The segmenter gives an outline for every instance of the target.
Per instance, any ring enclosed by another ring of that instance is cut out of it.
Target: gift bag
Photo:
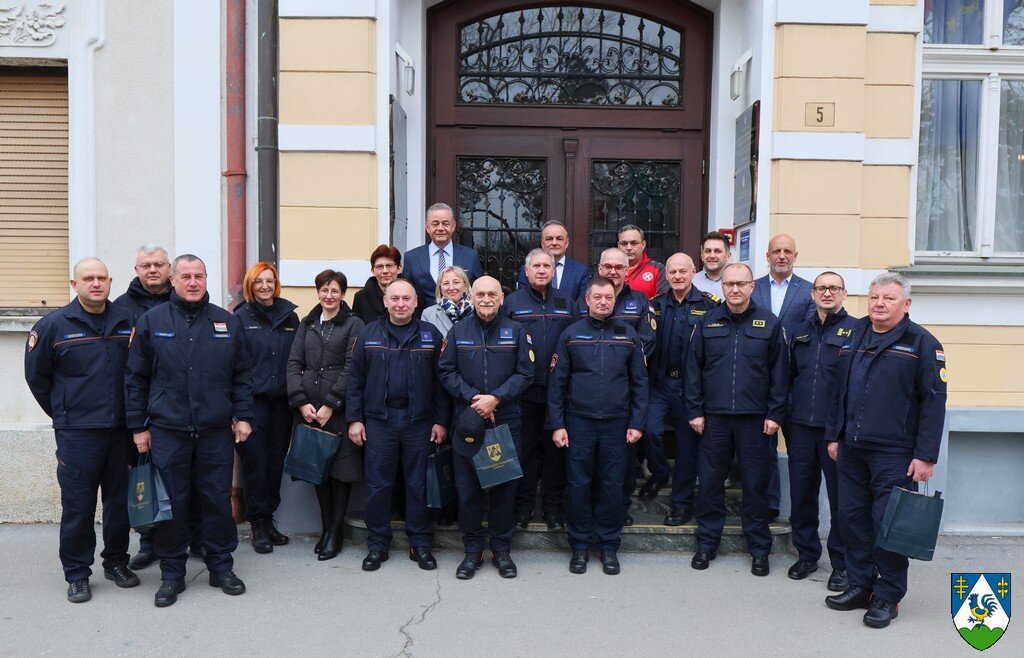
[[[930,561],[933,557],[939,531],[944,502],[941,498],[941,492],[937,492],[932,496],[894,486],[882,520],[876,543],[879,548],[915,559]]]
[[[448,446],[441,447],[435,444],[435,448],[427,458],[426,491],[428,508],[440,509],[451,502],[454,497],[455,491],[452,448]]]
[[[485,490],[522,477],[523,473],[511,433],[507,424],[503,424],[492,429],[486,430],[483,445],[473,457],[473,461],[481,487]]]
[[[170,497],[159,470],[150,460],[150,453],[147,451],[140,456],[138,465],[129,468],[127,495],[128,512],[130,525],[139,532],[149,530],[158,523],[172,519],[173,515]]]
[[[339,448],[341,438],[336,434],[298,422],[295,426],[283,470],[294,478],[310,482],[318,485],[324,483],[333,459]]]

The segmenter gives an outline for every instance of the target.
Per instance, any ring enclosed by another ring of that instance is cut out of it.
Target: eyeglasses
[[[826,291],[831,293],[834,295],[844,290],[843,286],[834,285],[829,286],[813,286],[812,290],[817,293],[824,294]]]
[[[627,269],[627,265],[615,264],[603,264],[599,264],[599,269],[614,271],[623,271]]]
[[[753,281],[736,281],[734,282],[722,282],[723,289],[741,288],[745,288],[753,283]]]
[[[373,271],[386,271],[397,270],[397,265],[393,264],[377,264],[373,266]]]

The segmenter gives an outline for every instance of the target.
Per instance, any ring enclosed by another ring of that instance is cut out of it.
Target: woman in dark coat
[[[344,421],[344,404],[349,356],[356,337],[364,324],[343,300],[347,287],[347,279],[343,273],[328,269],[317,275],[315,283],[320,302],[300,323],[288,360],[287,377],[289,403],[298,413],[300,421],[339,435],[343,437],[326,482],[315,487],[320,507],[323,528],[321,537],[314,550],[318,553],[318,560],[331,560],[341,551],[344,519],[353,483],[361,481],[363,476],[362,449],[347,440],[347,425]]]
[[[372,275],[366,282],[361,290],[355,293],[352,308],[356,315],[367,325],[376,320],[387,315],[383,301],[383,292],[385,287],[401,275],[401,253],[393,246],[381,244],[371,253],[370,260]]]
[[[251,526],[251,544],[257,553],[273,552],[273,547],[288,544],[289,538],[277,530],[273,516],[280,503],[280,489],[284,463],[290,442],[292,415],[288,402],[286,379],[287,362],[299,322],[294,303],[280,297],[281,288],[275,267],[271,263],[257,262],[246,273],[243,284],[244,302],[234,309],[234,313],[242,319],[243,339],[254,363],[252,378],[254,397],[252,434],[246,442],[235,445],[242,462],[246,514]]]

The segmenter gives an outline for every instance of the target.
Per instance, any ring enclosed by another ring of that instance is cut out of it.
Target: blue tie
[[[438,278],[440,278],[441,273],[446,267],[446,262],[445,251],[442,249],[437,252],[438,260]]]

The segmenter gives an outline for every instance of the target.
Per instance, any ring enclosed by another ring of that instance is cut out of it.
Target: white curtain
[[[1024,81],[1003,81],[1001,90],[999,143],[998,148],[998,181],[996,205],[994,250],[998,252],[1024,252]]]

